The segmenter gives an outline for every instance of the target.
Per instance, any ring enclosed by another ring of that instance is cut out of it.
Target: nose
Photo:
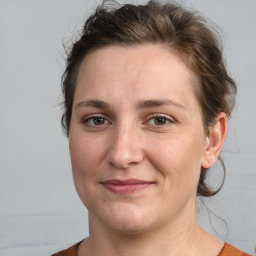
[[[119,127],[114,130],[111,139],[110,146],[107,157],[109,163],[119,169],[126,169],[134,165],[141,163],[144,158],[144,156],[141,137],[136,130],[136,128],[132,128],[124,127],[123,128]]]

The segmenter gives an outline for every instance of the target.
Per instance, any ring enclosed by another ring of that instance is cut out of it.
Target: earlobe
[[[221,112],[216,117],[214,126],[209,127],[209,132],[206,138],[204,152],[202,159],[201,167],[208,169],[209,168],[213,166],[217,159],[220,153],[226,137],[227,131],[227,118],[225,113]]]

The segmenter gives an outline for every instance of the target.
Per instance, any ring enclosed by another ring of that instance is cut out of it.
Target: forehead
[[[117,100],[123,93],[128,98],[135,100],[136,99],[140,100],[144,97],[159,97],[168,96],[176,98],[181,101],[185,101],[186,96],[193,94],[193,88],[196,80],[193,73],[184,63],[181,58],[166,47],[159,45],[141,45],[137,46],[109,46],[92,51],[85,57],[80,67],[77,81],[76,96],[87,97],[107,97],[112,97],[116,96]]]

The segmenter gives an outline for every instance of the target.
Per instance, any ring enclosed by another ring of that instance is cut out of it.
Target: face
[[[86,56],[80,68],[74,100],[70,131],[69,135],[72,166],[75,185],[80,198],[89,211],[90,221],[95,221],[106,228],[126,233],[136,233],[160,227],[176,221],[180,218],[186,218],[191,215],[195,208],[195,200],[200,171],[204,159],[207,138],[203,127],[201,111],[193,90],[195,83],[193,74],[182,61],[179,57],[161,46],[143,45],[141,46],[109,46],[92,52]]]

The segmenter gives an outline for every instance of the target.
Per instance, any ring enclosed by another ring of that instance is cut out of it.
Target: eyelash
[[[174,123],[174,119],[166,115],[162,114],[156,114],[149,116],[149,117],[146,121],[147,123],[151,121],[151,120],[155,123],[150,126],[156,126],[157,128],[158,129],[165,128],[165,127],[170,125]],[[154,122],[158,119],[160,119],[164,120],[164,124],[157,124]]]
[[[105,123],[106,121],[110,123],[105,117],[98,115],[96,116],[91,116],[86,118],[81,122],[87,126],[91,127],[95,127],[97,126],[101,127],[106,124],[100,124],[98,125],[94,123],[95,124],[89,124],[90,121],[94,122],[95,120],[100,119],[102,119]]]
[[[149,116],[148,116],[146,120],[142,124],[146,126],[147,124],[151,127],[153,127],[156,129],[160,129],[165,128],[170,125],[174,123],[175,121],[174,119],[166,115],[162,114],[154,114]],[[88,127],[96,129],[105,127],[105,125],[108,125],[112,123],[109,120],[103,116],[99,115],[94,115],[96,116],[90,116],[81,121],[83,122],[82,123],[86,125]],[[158,118],[161,123],[161,119],[165,122],[162,124],[156,124],[155,122]],[[95,124],[95,121],[97,121],[97,119],[102,121],[104,123]],[[153,124],[149,124],[150,121],[152,121],[155,123]],[[94,123],[89,123],[92,122]],[[108,124],[105,123],[107,122]]]

